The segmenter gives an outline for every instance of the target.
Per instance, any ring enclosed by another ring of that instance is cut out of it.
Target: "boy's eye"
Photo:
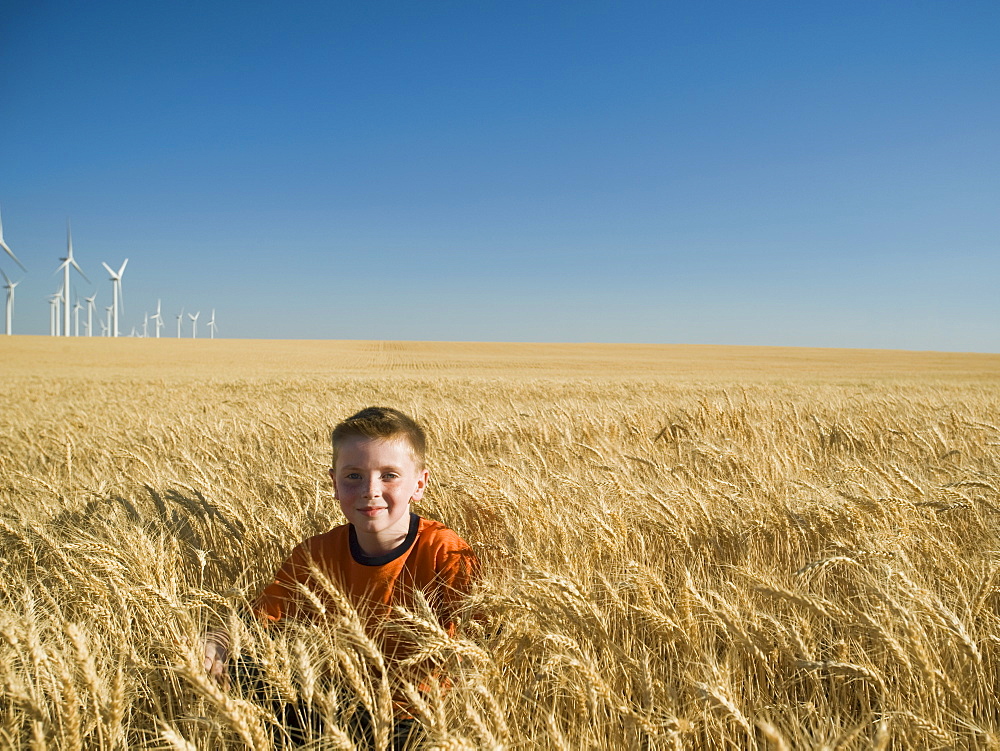
[[[397,479],[399,477],[398,474],[394,473],[387,473],[383,475],[383,478],[389,480]]]
[[[361,477],[360,473],[352,472],[352,473],[347,474],[346,479],[353,480],[357,480],[361,479]]]

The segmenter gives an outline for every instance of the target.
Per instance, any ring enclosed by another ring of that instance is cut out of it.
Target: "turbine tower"
[[[80,321],[79,312],[83,307],[83,306],[78,297],[74,306],[74,336],[79,337],[80,335]]]
[[[2,270],[0,271],[5,281],[5,289],[7,289],[6,308],[6,326],[5,331],[6,335],[12,335],[12,316],[14,300],[14,289],[21,282],[12,282]]]
[[[92,337],[92,319],[96,295],[96,293],[90,297],[84,299],[88,302],[87,325],[87,336]]]
[[[212,309],[212,315],[206,326],[210,329],[211,335],[210,339],[214,339],[216,329],[215,316],[215,309]]]
[[[157,312],[150,318],[155,322],[156,338],[160,338],[160,329],[164,326],[161,313],[161,302],[158,298]]]
[[[68,247],[67,256],[60,260],[64,261],[57,270],[63,270],[64,274],[63,291],[64,295],[63,322],[63,336],[70,336],[70,307],[68,301],[70,297],[70,266],[74,267],[89,284],[91,282],[82,271],[73,257],[73,249],[71,235],[71,230],[69,220],[67,220],[67,243]]]
[[[61,286],[58,292],[53,295],[50,299],[52,302],[55,316],[52,328],[52,335],[57,337],[61,335],[62,311],[62,307],[65,303],[64,287]]]
[[[111,336],[115,337],[119,337],[118,318],[119,302],[121,294],[121,278],[129,259],[127,257],[117,272],[113,271],[107,264],[102,262],[102,264],[109,274],[113,285],[113,294],[112,311],[113,315],[111,329]]]
[[[180,312],[177,316],[177,338],[181,338],[181,329],[182,321],[184,314],[183,307]]]
[[[50,336],[58,336],[58,323],[59,313],[58,306],[60,298],[59,293],[49,296],[50,308]]]
[[[111,336],[112,315],[114,308],[113,304],[112,306],[106,306],[107,318],[107,322],[105,325],[102,321],[102,331],[104,336]]]
[[[2,218],[0,218],[0,247],[20,266],[22,270],[27,271],[26,269],[6,243],[3,238],[2,222]]]
[[[200,311],[194,315],[188,314],[188,316],[192,322],[192,338],[196,338],[197,324],[197,320],[200,315]]]

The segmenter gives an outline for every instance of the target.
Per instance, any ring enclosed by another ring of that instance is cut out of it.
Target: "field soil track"
[[[737,381],[780,378],[819,380],[930,378],[1000,381],[1000,354],[952,353],[881,350],[695,345],[514,343],[319,340],[155,339],[60,338],[37,336],[0,337],[0,376],[171,378],[190,376],[229,380],[360,375],[430,375],[574,378],[652,378],[674,380]]]

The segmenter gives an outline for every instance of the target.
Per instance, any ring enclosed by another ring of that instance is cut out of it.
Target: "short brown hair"
[[[345,419],[334,428],[331,435],[333,463],[335,467],[340,444],[348,438],[357,436],[373,439],[383,440],[399,438],[405,439],[409,445],[418,469],[424,469],[426,454],[426,435],[420,425],[410,417],[396,409],[385,407],[368,407]]]

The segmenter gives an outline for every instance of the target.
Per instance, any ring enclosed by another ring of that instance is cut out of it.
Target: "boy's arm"
[[[301,545],[280,567],[273,580],[261,593],[253,604],[252,611],[256,617],[272,621],[276,621],[289,614],[294,604],[293,593],[295,577],[301,566]],[[203,640],[204,652],[204,668],[216,681],[223,685],[228,685],[228,660],[231,644],[231,636],[224,627],[207,632]]]
[[[480,565],[478,559],[468,545],[463,542],[461,546],[446,551],[441,562],[437,578],[440,597],[441,612],[439,614],[443,625],[449,633],[454,634],[458,610],[462,602],[471,592],[475,582],[480,577]]]
[[[278,569],[273,580],[258,596],[252,607],[253,614],[260,619],[273,622],[289,617],[294,618],[299,614],[299,587],[304,584],[308,585],[310,580],[310,567],[316,560],[311,539],[296,547]]]

